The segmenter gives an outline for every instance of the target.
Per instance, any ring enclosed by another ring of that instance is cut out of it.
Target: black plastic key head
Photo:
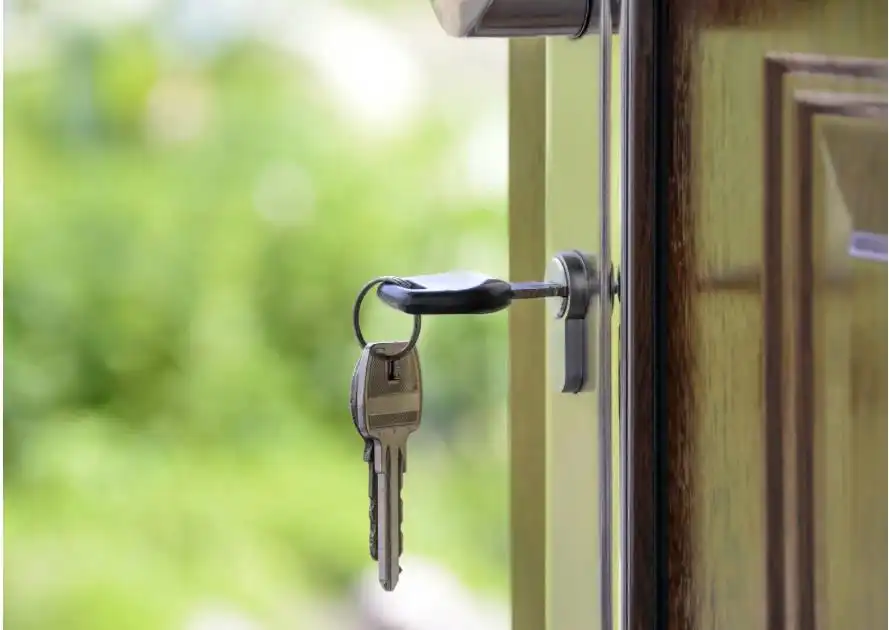
[[[389,283],[382,283],[377,290],[377,296],[388,305],[403,312],[414,315],[488,314],[502,310],[510,305],[514,297],[513,287],[508,282],[471,271],[452,271],[452,272],[402,278],[411,286],[400,286]]]

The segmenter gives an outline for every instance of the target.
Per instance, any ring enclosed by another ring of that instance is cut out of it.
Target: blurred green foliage
[[[5,80],[4,440],[5,472],[6,621],[10,629],[178,627],[202,602],[227,601],[273,627],[299,627],[301,601],[340,596],[359,570],[366,569],[366,470],[347,410],[347,389],[357,351],[351,328],[351,303],[360,284],[377,274],[429,272],[459,266],[458,247],[467,238],[484,243],[506,260],[503,208],[442,194],[435,183],[459,126],[431,110],[415,132],[381,142],[358,138],[335,115],[316,77],[298,59],[252,41],[233,44],[211,58],[168,55],[146,26],[104,33],[66,32],[46,64],[7,73]],[[432,322],[421,341],[429,402],[407,480],[405,517],[409,551],[437,559],[477,587],[504,593],[506,577],[506,495],[503,415],[505,396],[505,319],[494,316]],[[408,321],[369,303],[367,325],[372,338],[406,334]]]

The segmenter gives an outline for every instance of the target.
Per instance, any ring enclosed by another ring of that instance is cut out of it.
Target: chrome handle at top
[[[456,37],[479,37],[500,38],[554,36],[580,37],[586,34],[598,33],[600,29],[600,2],[610,1],[612,19],[611,32],[617,34],[620,0],[430,0],[440,24],[447,34]]]

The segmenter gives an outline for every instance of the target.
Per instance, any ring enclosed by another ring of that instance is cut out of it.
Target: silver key
[[[400,572],[399,559],[403,545],[401,529],[403,509],[401,494],[403,475],[406,470],[406,448],[408,436],[420,426],[422,399],[422,390],[419,358],[416,348],[400,359],[390,360],[380,354],[391,355],[405,347],[403,342],[370,343],[363,351],[356,370],[355,396],[357,425],[361,434],[374,440],[373,458],[376,476],[376,491],[377,557],[380,583],[386,591],[392,591],[397,584]]]

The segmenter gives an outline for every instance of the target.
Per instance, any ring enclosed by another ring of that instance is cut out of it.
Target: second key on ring
[[[407,439],[420,425],[422,402],[422,391],[419,356],[415,348],[402,358],[393,360],[386,357],[401,350],[405,344],[400,342],[371,343],[363,354],[356,372],[357,423],[363,436],[374,439],[374,458],[376,481],[376,499],[377,557],[380,583],[386,591],[394,590],[400,575],[399,557],[402,551],[402,538],[401,527],[403,515],[401,492],[406,464]]]

